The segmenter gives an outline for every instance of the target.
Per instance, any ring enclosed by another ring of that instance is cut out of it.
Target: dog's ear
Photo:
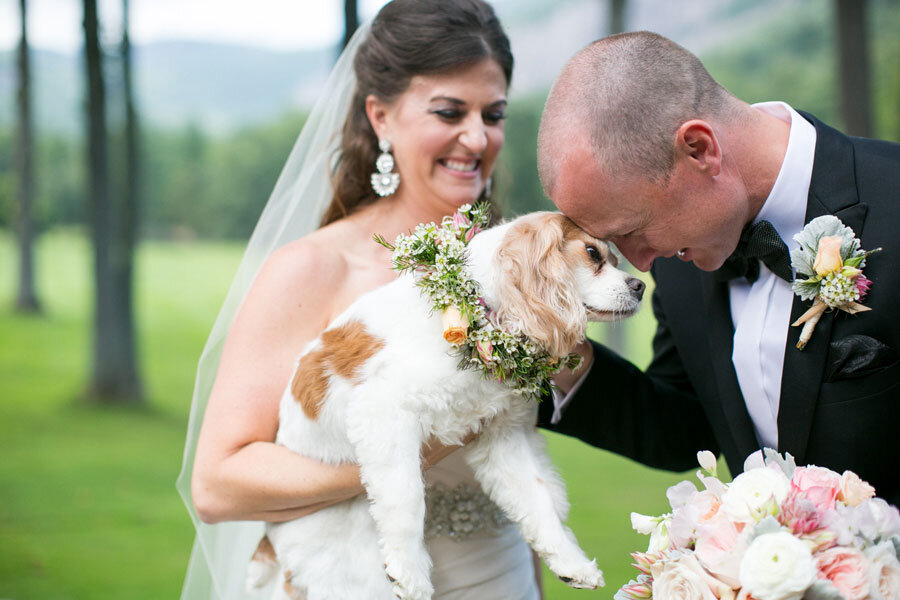
[[[543,213],[520,219],[514,223],[504,237],[495,258],[498,276],[497,305],[495,311],[500,322],[507,327],[516,327],[555,357],[565,356],[583,337],[586,325],[586,313],[578,292],[572,265],[566,259],[565,247],[569,221],[561,214]]]

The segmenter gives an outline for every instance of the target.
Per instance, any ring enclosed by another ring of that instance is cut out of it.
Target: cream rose
[[[900,597],[900,565],[892,542],[885,541],[866,549],[865,554],[869,561],[869,577],[871,596],[871,600],[895,600]]]
[[[842,236],[827,236],[820,239],[814,264],[814,269],[818,275],[823,276],[842,267],[841,250]]]
[[[816,579],[817,573],[815,562],[808,545],[787,532],[780,531],[761,535],[754,539],[748,548],[741,563],[739,579],[743,589],[759,600],[799,600]]]
[[[653,597],[663,600],[667,599],[690,600],[717,600],[718,596],[713,590],[726,594],[730,592],[732,598],[734,594],[730,587],[706,573],[695,557],[691,554],[681,554],[674,558],[658,561],[651,566],[651,574],[653,578]]]
[[[875,489],[869,484],[852,471],[845,470],[841,478],[841,490],[837,498],[850,506],[858,506],[862,501],[875,497]]]
[[[780,506],[788,496],[790,489],[790,482],[780,469],[766,467],[754,469],[745,472],[737,476],[732,482],[722,496],[722,510],[733,520],[739,522],[748,522],[755,521],[764,508],[773,501]]]
[[[468,320],[464,318],[458,308],[452,305],[446,307],[442,312],[441,319],[443,330],[443,338],[449,343],[458,345],[465,342],[469,325]]]

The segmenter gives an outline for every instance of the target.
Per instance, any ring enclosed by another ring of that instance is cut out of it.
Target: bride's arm
[[[203,521],[244,520],[284,521],[307,514],[321,505],[349,498],[361,492],[358,467],[354,465],[328,465],[294,453],[273,443],[278,425],[279,402],[299,352],[327,325],[329,304],[343,276],[341,259],[333,252],[324,252],[305,242],[297,242],[277,252],[263,265],[229,331],[200,432],[192,480],[192,498],[199,516]]]
[[[356,464],[328,465],[273,444],[277,432],[279,403],[298,356],[307,343],[326,327],[330,311],[329,305],[344,276],[344,264],[332,250],[323,251],[302,242],[296,242],[277,252],[267,261],[250,290],[229,332],[200,432],[192,477],[192,499],[200,519],[209,523],[230,520],[259,520],[278,522],[300,517],[363,492]],[[423,450],[425,467],[434,465],[457,448],[434,443]]]

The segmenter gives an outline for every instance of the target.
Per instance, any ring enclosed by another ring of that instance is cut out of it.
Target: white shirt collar
[[[754,108],[781,119],[791,125],[787,149],[778,175],[771,191],[753,223],[766,219],[772,224],[790,249],[794,246],[793,236],[801,231],[804,225],[807,202],[815,153],[816,135],[815,127],[786,103],[777,101],[753,104]]]

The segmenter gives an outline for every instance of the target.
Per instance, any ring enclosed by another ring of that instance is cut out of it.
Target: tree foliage
[[[247,239],[252,230],[306,117],[301,113],[280,114],[266,125],[249,127],[227,134],[214,135],[197,127],[170,129],[143,124],[141,146],[143,174],[140,191],[144,202],[141,218],[143,235],[159,238],[180,237]],[[841,129],[843,125],[838,104],[838,79],[832,3],[822,3],[819,10],[808,10],[808,6],[794,6],[783,15],[700,55],[714,77],[740,98],[750,102],[779,99],[814,114]],[[36,180],[35,221],[39,231],[55,225],[80,225],[85,223],[83,141],[40,130],[35,143]],[[512,92],[506,123],[506,142],[495,177],[496,194],[509,214],[553,208],[542,192],[536,171],[536,133],[545,95],[522,96]],[[900,7],[895,0],[869,0],[875,137],[900,141],[900,39]],[[14,204],[13,132],[0,130],[0,227],[12,227]],[[113,176],[117,178],[120,142],[113,139]]]

